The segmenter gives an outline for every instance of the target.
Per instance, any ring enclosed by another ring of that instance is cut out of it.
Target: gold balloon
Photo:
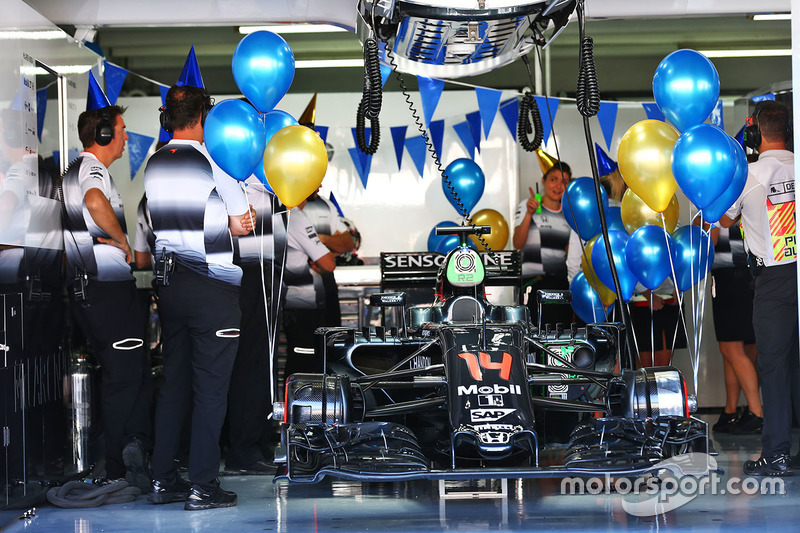
[[[581,256],[581,268],[588,282],[598,295],[605,306],[611,305],[616,299],[616,293],[601,282],[594,272],[591,260],[592,251],[594,245],[598,239],[599,235],[589,240],[584,247],[584,251]]]
[[[265,174],[272,189],[281,201],[289,208],[299,205],[319,187],[326,173],[328,162],[325,144],[314,131],[304,126],[292,125],[281,129],[273,135],[266,147],[263,160]]]
[[[491,234],[481,236],[492,250],[501,250],[505,249],[509,236],[509,227],[507,222],[503,216],[497,211],[492,209],[482,209],[474,214],[471,218],[474,225],[487,225],[491,227]],[[479,250],[483,250],[484,246],[476,237],[471,235],[470,237]]]
[[[539,148],[535,151],[539,160],[540,166],[542,171],[542,175],[545,175],[547,172],[549,170],[558,163],[558,159],[546,153],[542,148]]]
[[[626,230],[630,235],[639,227],[650,224],[665,228],[667,232],[671,234],[677,224],[679,216],[679,203],[677,198],[674,194],[666,208],[661,214],[653,210],[631,189],[628,189],[623,196],[621,203],[621,217]]]
[[[654,211],[663,212],[668,206],[678,187],[671,170],[671,158],[673,147],[679,136],[679,132],[665,122],[650,119],[635,123],[622,137],[618,151],[618,159],[619,169],[627,185]]]

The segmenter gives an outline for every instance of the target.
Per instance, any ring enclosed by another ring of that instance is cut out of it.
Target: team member
[[[106,476],[112,480],[125,476],[128,481],[146,490],[149,478],[145,466],[145,449],[151,442],[150,408],[152,399],[150,368],[143,346],[144,321],[130,264],[132,253],[128,243],[122,201],[108,170],[109,165],[122,156],[127,136],[122,116],[124,108],[117,106],[98,107],[80,114],[78,122],[78,131],[84,150],[68,169],[62,181],[65,222],[64,241],[69,272],[68,279],[73,279],[71,295],[75,317],[102,367],[102,408],[106,442]]]
[[[156,277],[163,337],[164,383],[160,391],[155,420],[156,436],[153,457],[153,487],[148,499],[154,503],[167,503],[186,499],[185,510],[198,510],[237,505],[237,494],[221,488],[217,479],[220,463],[219,439],[227,405],[228,386],[237,349],[240,323],[239,288],[242,272],[233,262],[232,235],[245,235],[253,229],[252,219],[242,187],[214,163],[203,145],[203,119],[212,104],[199,79],[199,87],[186,84],[172,86],[167,95],[164,113],[173,131],[173,140],[151,157],[145,169],[145,188],[156,241]],[[179,450],[181,426],[191,410],[192,415],[189,472],[191,487],[177,474],[174,461]]]
[[[277,361],[271,357],[277,346],[277,329],[279,322],[280,302],[284,294],[280,282],[280,269],[286,250],[286,233],[285,214],[276,214],[277,200],[256,177],[252,176],[246,181],[248,199],[255,209],[258,221],[253,233],[237,238],[234,243],[235,253],[243,272],[240,297],[242,316],[239,346],[234,365],[228,399],[228,421],[229,447],[225,461],[225,472],[248,474],[266,474],[275,472],[271,461],[267,459],[270,436],[267,416],[271,409],[270,369]]]
[[[315,356],[314,330],[324,324],[325,309],[324,290],[320,274],[324,272],[333,272],[335,268],[335,256],[319,239],[311,223],[302,211],[307,201],[290,210],[288,228],[288,245],[285,269],[285,279],[287,286],[286,302],[283,315],[283,321],[287,347],[287,354],[284,377],[299,372],[323,372],[323,361]]]
[[[744,462],[744,474],[782,476],[792,474],[790,454],[792,409],[791,384],[798,371],[798,329],[794,173],[794,156],[787,148],[791,130],[790,115],[785,106],[773,101],[764,101],[757,105],[745,133],[745,144],[758,150],[759,160],[750,164],[744,191],[719,223],[728,228],[740,215],[747,251],[756,277],[753,312],[753,323],[758,354],[757,368],[761,383],[764,416],[761,457],[756,461]]]
[[[531,196],[519,204],[515,216],[515,227],[513,237],[514,248],[523,251],[523,263],[522,267],[523,287],[527,296],[526,303],[530,309],[535,324],[538,319],[538,309],[536,291],[540,289],[568,289],[566,257],[570,234],[570,228],[563,214],[561,200],[566,187],[571,178],[571,168],[565,163],[556,161],[554,165],[545,172],[542,178],[545,193],[539,202],[530,188]],[[542,323],[554,324],[558,322],[568,324],[572,322],[572,314],[570,306],[544,306]]]
[[[306,204],[303,208],[303,212],[312,224],[321,242],[332,252],[336,255],[354,251],[355,243],[353,238],[332,202],[319,195],[319,188],[307,200]],[[325,309],[324,326],[341,326],[341,313],[338,292],[338,287],[332,272],[323,272],[321,276],[325,293]]]
[[[740,225],[734,225],[727,229],[711,229],[710,234],[715,246],[714,261],[711,268],[712,284],[712,303],[716,338],[723,356],[726,397],[725,407],[713,429],[717,433],[729,432],[737,434],[760,433],[763,426],[763,416],[756,369],[757,357],[753,327],[753,292]],[[749,408],[740,417],[737,408],[740,394],[743,390]]]

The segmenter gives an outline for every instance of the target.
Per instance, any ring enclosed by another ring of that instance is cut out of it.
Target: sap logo
[[[470,412],[471,422],[492,422],[497,421],[509,414],[516,411],[515,409],[506,408],[504,409],[478,409]]]
[[[512,384],[507,386],[496,384],[492,386],[480,386],[476,385],[464,386],[459,386],[457,389],[458,396],[481,394],[510,394],[521,395],[521,386]]]

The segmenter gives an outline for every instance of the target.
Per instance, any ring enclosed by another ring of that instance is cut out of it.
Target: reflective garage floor
[[[239,506],[230,509],[196,512],[184,512],[182,503],[159,506],[150,506],[142,496],[134,503],[79,510],[69,510],[46,506],[36,509],[34,515],[20,520],[20,511],[0,511],[0,530],[7,531],[65,532],[224,531],[239,533],[254,531],[307,532],[336,531],[517,531],[540,530],[575,531],[655,531],[666,530],[785,531],[796,530],[800,521],[800,475],[782,480],[784,494],[744,494],[759,488],[753,480],[734,481],[730,488],[741,489],[739,494],[733,494],[725,488],[729,480],[742,477],[742,461],[757,458],[760,445],[759,436],[724,436],[713,439],[719,452],[718,463],[725,472],[719,479],[717,494],[692,495],[660,503],[650,498],[644,505],[630,506],[631,496],[605,492],[601,485],[587,486],[600,494],[561,495],[561,479],[509,480],[507,498],[471,499],[440,499],[437,482],[425,481],[369,484],[328,480],[315,485],[290,485],[285,482],[273,483],[270,477],[243,476],[222,478],[223,487],[238,492]],[[800,440],[800,432],[794,431],[795,447]],[[672,510],[665,509],[684,502],[682,506]],[[499,489],[499,481],[487,488]],[[480,487],[469,487],[470,494]]]

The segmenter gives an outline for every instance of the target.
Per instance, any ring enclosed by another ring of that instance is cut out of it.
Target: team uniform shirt
[[[318,233],[325,235],[333,235],[337,232],[347,232],[348,228],[344,223],[339,215],[337,210],[333,203],[319,195],[313,200],[308,201],[303,211]]]
[[[63,199],[66,212],[66,220],[64,234],[64,242],[68,265],[72,271],[85,272],[90,280],[103,281],[129,281],[134,279],[131,267],[126,261],[125,252],[116,246],[99,242],[98,238],[111,238],[93,220],[84,200],[85,194],[92,189],[99,189],[108,200],[123,233],[127,234],[123,205],[113,180],[105,166],[91,152],[82,152],[65,173],[62,181]]]
[[[734,220],[740,213],[745,245],[749,252],[763,260],[766,266],[789,264],[796,261],[795,197],[794,184],[794,157],[791,151],[784,150],[769,150],[760,154],[759,160],[748,165],[748,175],[744,191],[725,215]]]
[[[288,229],[288,245],[284,280],[287,285],[286,302],[285,309],[315,309],[324,305],[324,291],[321,276],[310,268],[308,260],[316,261],[329,253],[329,249],[320,241],[313,226],[302,210],[296,207],[291,209],[289,216]]]
[[[522,249],[523,253],[522,275],[523,280],[542,275],[567,278],[566,252],[570,237],[571,229],[567,223],[562,211],[553,211],[542,205],[542,213],[533,213],[526,241]],[[521,225],[527,210],[527,199],[519,204],[515,214],[515,227]]]
[[[145,171],[145,190],[156,240],[155,245],[156,259],[160,259],[162,252],[175,253],[179,268],[187,268],[202,275],[234,285],[240,285],[242,270],[233,263],[233,245],[229,225],[229,215],[237,216],[247,213],[249,206],[240,184],[218,167],[202,144],[196,141],[173,139],[149,159]]]
[[[250,234],[237,237],[234,241],[234,246],[236,262],[244,267],[258,266],[263,260],[265,265],[271,265],[277,256],[279,264],[286,252],[287,231],[284,217],[280,214],[275,214],[275,207],[279,204],[273,193],[269,191],[256,177],[252,176],[245,181],[246,187],[247,199],[256,211],[256,226]]]
[[[747,254],[744,245],[740,224],[738,224],[726,229],[721,227],[719,230],[717,243],[714,248],[714,260],[710,270],[717,270],[725,268],[747,268]]]
[[[144,195],[137,206],[137,225],[134,240],[134,250],[137,252],[145,252],[150,254],[154,259],[155,253],[155,235],[153,231],[149,210],[147,206],[147,199]]]

